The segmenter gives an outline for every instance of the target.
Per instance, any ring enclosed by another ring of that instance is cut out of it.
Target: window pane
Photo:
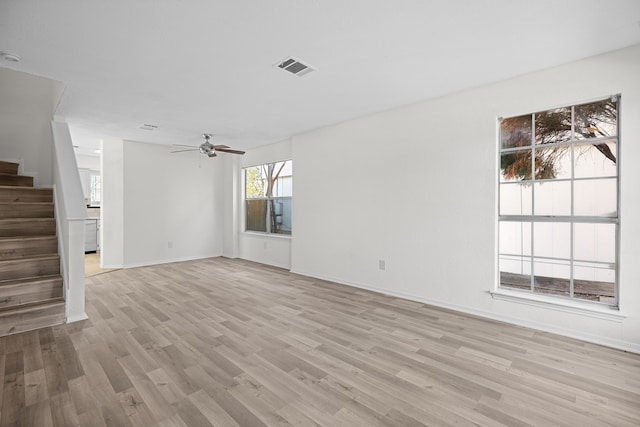
[[[571,178],[571,147],[566,145],[565,146],[545,147],[544,148],[540,147],[535,149],[535,179],[556,179]]]
[[[571,134],[571,108],[559,108],[561,109],[550,110],[535,114],[535,122],[536,144],[545,144],[556,143],[570,140]]]
[[[580,105],[575,107],[575,135],[576,139],[584,139],[602,137],[617,136],[617,102],[608,99],[592,103]]]
[[[92,205],[99,205],[101,200],[101,176],[96,174],[92,174],[90,178],[90,197]]]
[[[499,232],[500,246],[499,251],[501,255],[505,254],[514,255],[531,255],[531,222],[520,222],[502,221],[499,225]]]
[[[507,256],[500,256],[499,260],[500,282],[500,287],[512,288],[530,290],[531,288],[531,257]]]
[[[597,144],[576,144],[574,149],[575,157],[575,178],[583,178],[613,176],[617,176],[617,169],[616,165],[617,159],[617,144],[613,142]]]
[[[570,261],[556,260],[534,259],[534,292],[566,296],[570,296]]]
[[[503,119],[500,126],[501,148],[511,148],[529,146],[532,144],[532,115],[521,116]]]
[[[565,181],[555,182],[553,181],[548,181],[544,182],[539,182],[534,184],[535,209],[535,215],[571,215],[571,181]]]
[[[252,231],[267,232],[267,227],[266,219],[267,215],[267,200],[263,199],[255,199],[251,200],[246,200],[246,231]]]
[[[532,180],[532,150],[522,150],[501,154],[501,172],[500,177],[501,181],[513,181]]]
[[[263,167],[259,166],[245,168],[245,197],[247,198],[266,197],[266,186],[267,182],[266,178],[266,174]]]
[[[285,176],[283,177],[279,177],[274,184],[273,193],[273,197],[292,197],[292,176]]]
[[[574,205],[574,215],[585,216],[596,216],[613,217],[617,216],[617,194],[616,179],[595,179],[593,180],[586,180],[574,181],[574,196],[575,200]]]
[[[271,207],[273,211],[272,218],[272,225],[271,229],[272,233],[285,234],[291,234],[292,225],[291,208],[291,198],[280,198],[272,201],[272,205]]]
[[[596,261],[610,263],[615,263],[615,238],[616,228],[615,224],[590,224],[578,223],[574,225],[574,259],[586,261]]]
[[[607,265],[592,263],[574,262],[574,296],[578,298],[601,302],[613,303],[615,295],[615,269]]]
[[[570,223],[538,222],[534,224],[534,255],[538,257],[549,257],[570,259]]]
[[[509,184],[500,184],[500,215],[532,215],[532,188],[530,184],[511,183]]]

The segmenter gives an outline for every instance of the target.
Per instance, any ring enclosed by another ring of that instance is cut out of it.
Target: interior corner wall
[[[240,188],[239,190],[240,177],[239,156],[231,155],[226,156],[219,156],[223,166],[224,173],[223,195],[224,199],[223,204],[224,208],[223,223],[224,221],[223,234],[223,256],[230,258],[236,258],[238,257],[239,207]]]
[[[196,152],[170,153],[170,147],[131,141],[123,141],[123,218],[124,230],[123,259],[125,267],[140,266],[218,256],[222,255],[223,233],[223,164]],[[103,174],[108,170],[104,164]]]
[[[48,79],[5,68],[0,68],[0,159],[16,161],[21,162],[23,168],[20,173],[34,177],[36,186],[53,186],[53,141],[51,125],[57,103],[61,94],[61,83]]]
[[[240,208],[237,213],[240,232],[238,236],[238,257],[252,261],[288,269],[291,269],[291,253],[292,237],[259,233],[244,232],[244,205],[243,200],[239,199],[238,204]],[[239,180],[237,193],[240,197],[244,196],[242,168],[252,166],[291,159],[291,140],[287,140],[252,149],[240,158],[238,172]],[[295,170],[296,166],[293,161],[294,177],[294,188],[296,184]],[[293,197],[293,209],[295,210],[296,201]],[[291,235],[295,236],[296,232],[295,227]]]
[[[640,94],[640,49],[639,45],[457,94],[328,127],[293,137],[292,150],[295,172],[292,263],[292,271],[434,304],[619,347],[640,351],[640,180]],[[494,299],[488,291],[495,288],[496,275],[497,118],[519,115],[596,99],[621,92],[620,144],[621,172],[620,308],[626,319],[617,321]],[[380,261],[384,261],[385,270],[380,270]]]
[[[124,144],[122,140],[116,139],[103,139],[101,147],[101,206],[100,210],[101,220],[100,234],[101,250],[101,264],[103,268],[124,268]]]

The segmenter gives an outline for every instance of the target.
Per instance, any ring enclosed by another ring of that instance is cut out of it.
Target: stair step
[[[54,218],[11,218],[9,219],[0,219],[0,237],[33,236],[56,236],[56,224]]]
[[[0,185],[5,186],[18,186],[33,187],[34,178],[29,176],[17,175],[12,174],[0,173]]]
[[[0,161],[0,173],[10,174],[17,175],[18,171],[19,165],[18,163],[4,161]]]
[[[66,318],[65,307],[65,302],[63,298],[54,298],[34,303],[26,304],[21,306],[0,308],[0,336],[18,333],[61,324],[65,322]]]
[[[38,255],[57,254],[58,250],[57,238],[54,236],[19,236],[15,237],[0,237],[0,260],[15,259],[34,256]]]
[[[0,260],[0,284],[7,281],[11,280],[43,276],[60,274],[60,260],[58,254],[54,255],[49,255],[35,256],[27,258]]]
[[[44,300],[63,297],[62,278],[60,275],[51,275],[33,278],[4,281],[0,282],[0,309],[7,307],[29,304]]]
[[[15,186],[8,186],[0,185],[0,203],[27,202],[53,202],[53,190],[49,188]]]
[[[0,219],[19,218],[54,218],[54,203],[46,202],[22,203],[18,202],[16,203],[0,203]]]

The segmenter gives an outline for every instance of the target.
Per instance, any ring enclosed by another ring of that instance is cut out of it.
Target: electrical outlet
[[[384,271],[386,268],[386,264],[385,260],[379,260],[379,269]]]

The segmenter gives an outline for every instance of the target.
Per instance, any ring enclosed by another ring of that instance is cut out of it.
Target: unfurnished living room
[[[0,426],[159,427],[228,426],[640,426],[640,167],[640,14],[639,0],[403,0],[79,1],[3,0],[0,4],[0,376]]]

